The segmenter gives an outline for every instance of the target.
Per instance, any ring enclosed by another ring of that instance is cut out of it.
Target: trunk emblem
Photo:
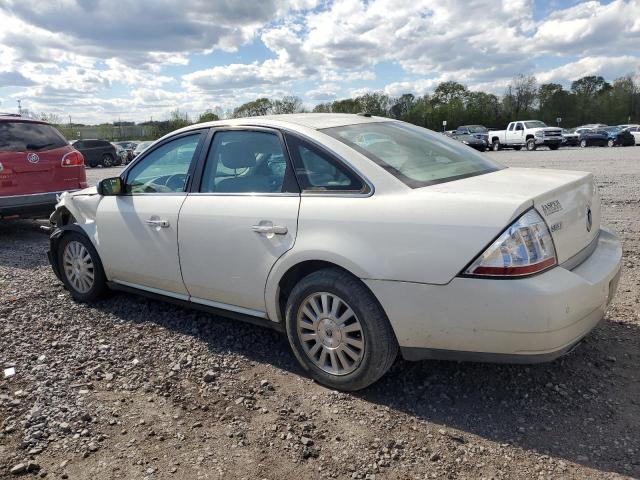
[[[33,164],[38,163],[40,159],[38,155],[35,153],[29,153],[27,156],[27,160],[31,163]]]
[[[592,228],[592,212],[590,208],[588,206],[586,216],[586,226],[587,232],[590,232]]]

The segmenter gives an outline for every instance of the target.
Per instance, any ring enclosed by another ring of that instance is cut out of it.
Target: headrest
[[[232,142],[222,145],[220,150],[221,160],[222,164],[226,167],[232,169],[248,168],[255,167],[256,163],[255,155],[246,146],[243,142]]]

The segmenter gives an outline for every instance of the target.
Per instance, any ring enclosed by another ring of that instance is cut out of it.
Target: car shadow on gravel
[[[640,433],[640,388],[637,378],[639,360],[638,343],[640,326],[607,321],[584,340],[574,352],[552,363],[526,366],[435,361],[413,362],[398,361],[383,379],[367,389],[352,395],[364,401],[389,408],[427,422],[458,430],[461,434],[457,441],[466,442],[465,432],[502,444],[507,444],[584,465],[595,469],[629,475],[640,474],[638,458]],[[183,335],[189,335],[204,343],[211,353],[230,352],[302,376],[306,375],[294,359],[285,336],[269,329],[119,292],[111,299],[95,306],[135,325],[150,322]]]
[[[40,228],[45,222],[41,221],[21,220],[12,220],[6,221],[0,220],[0,266],[12,267],[27,270],[43,266],[48,265],[48,261],[46,253],[48,246],[48,234]]]
[[[462,435],[457,440],[465,443],[464,432],[503,444],[569,461],[603,471],[635,476],[640,476],[640,384],[638,377],[640,362],[639,348],[640,326],[633,324],[607,321],[586,338],[572,353],[551,363],[534,365],[509,365],[429,361],[412,363],[399,361],[383,380],[357,395],[367,401],[401,411],[423,420],[458,430]]]

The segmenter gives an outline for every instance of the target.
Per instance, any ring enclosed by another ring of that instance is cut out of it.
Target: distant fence
[[[68,127],[64,130],[71,130],[71,139],[99,139],[115,141],[122,140],[132,140],[146,138],[153,134],[152,127],[141,125],[129,125],[125,126],[109,125],[101,125],[99,126],[74,126]]]

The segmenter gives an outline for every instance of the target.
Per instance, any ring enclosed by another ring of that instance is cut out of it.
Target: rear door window
[[[55,128],[50,125],[31,122],[0,122],[0,151],[44,151],[62,147],[68,144],[66,140]]]

